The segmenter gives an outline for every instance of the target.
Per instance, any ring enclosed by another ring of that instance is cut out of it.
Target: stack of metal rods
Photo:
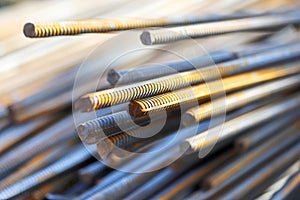
[[[297,27],[300,21],[298,6],[292,1],[233,1],[221,3],[217,0],[196,2],[192,0],[175,2],[170,0],[141,2],[136,0],[102,2],[96,1],[45,0],[41,1],[22,1],[0,8],[0,24],[7,29],[0,33],[0,82],[0,152],[0,199],[56,200],[151,199],[289,199],[298,197],[300,185],[299,177],[300,129],[300,35]],[[122,34],[133,37],[139,48],[147,48],[147,51],[127,56],[114,63],[100,76],[98,69],[106,63],[110,54],[120,53],[122,49],[113,45],[108,39],[116,40],[119,46],[128,44],[127,50],[135,47],[122,38]],[[120,31],[138,29],[125,34]],[[165,49],[175,54],[164,53]],[[18,30],[24,25],[23,33]],[[65,7],[71,8],[67,13]]]

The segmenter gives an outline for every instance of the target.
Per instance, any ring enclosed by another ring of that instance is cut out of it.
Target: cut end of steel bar
[[[87,138],[89,134],[89,130],[87,125],[83,123],[81,124],[77,127],[78,136],[79,135],[81,139],[82,140],[86,140],[86,138]]]
[[[110,70],[109,71],[107,77],[107,81],[112,85],[113,85],[117,84],[121,77],[121,75],[117,70],[113,69],[112,69]]]
[[[142,43],[142,44],[147,45],[153,45],[151,38],[151,35],[149,31],[142,31],[144,32],[140,35],[140,39]]]
[[[147,114],[144,110],[143,108],[143,104],[138,101],[131,101],[129,105],[129,113],[132,117],[136,117],[134,118],[145,116]]]
[[[188,112],[184,114],[183,117],[183,125],[187,127],[187,126],[191,126],[196,124],[197,123],[197,119],[195,118],[194,114]]]
[[[179,147],[180,151],[181,152],[182,152],[187,155],[190,154],[194,153],[196,151],[193,151],[191,144],[187,141],[183,141],[180,145]]]
[[[82,96],[84,97],[81,97],[76,101],[74,105],[76,111],[77,110],[78,110],[82,112],[89,112],[95,109],[92,108],[94,107],[93,103],[89,97]]]
[[[32,23],[26,23],[23,28],[23,32],[26,37],[33,38],[35,37],[35,25]]]

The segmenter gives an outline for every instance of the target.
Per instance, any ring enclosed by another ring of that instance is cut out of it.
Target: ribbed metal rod
[[[112,153],[116,153],[115,151],[119,152],[119,148],[128,150],[130,148],[136,149],[137,143],[142,143],[141,146],[146,146],[149,142],[157,140],[173,132],[179,126],[180,120],[178,117],[171,117],[173,118],[167,119],[166,123],[162,125],[162,121],[153,121],[145,127],[135,127],[132,129],[122,133],[105,138],[100,139],[97,141],[97,145],[98,153],[103,160],[107,159],[108,155]]]
[[[126,102],[136,99],[143,98],[186,87],[206,81],[228,76],[239,73],[256,69],[274,63],[290,59],[297,58],[300,54],[300,45],[297,43],[290,45],[286,47],[279,48],[255,55],[223,63],[216,66],[212,66],[201,69],[170,75],[164,77],[141,82],[125,86],[118,87],[110,89],[87,94],[79,98],[75,103],[75,107],[83,111],[90,111]]]
[[[118,112],[107,115],[97,118],[88,121],[80,124],[77,128],[78,133],[83,141],[84,141],[89,144],[93,144],[105,137],[104,136],[104,134],[107,136],[117,135],[118,134],[129,130],[139,126],[140,125],[144,125],[148,123],[149,123],[149,117],[147,117],[147,116],[135,119],[132,118],[127,111],[122,111]]]
[[[190,25],[178,27],[162,29],[154,30],[148,30],[143,32],[140,37],[141,41],[144,45],[151,45],[168,43],[180,40],[194,38],[198,38],[217,35],[220,34],[226,34],[235,32],[252,31],[267,30],[273,28],[277,28],[278,29],[284,26],[291,24],[297,24],[300,22],[300,18],[299,14],[293,13],[291,14],[278,15],[270,16],[266,16],[251,18],[240,19],[232,20],[221,22],[216,22],[201,24]]]
[[[120,70],[112,69],[108,72],[107,79],[112,85],[118,85],[118,86],[152,79],[157,78],[168,75],[191,70],[198,69],[211,65],[230,60],[252,55],[255,54],[292,44],[293,43],[289,43],[281,44],[283,43],[275,44],[269,44],[259,43],[254,47],[256,48],[248,49],[246,45],[243,50],[235,52],[221,51],[216,51],[209,54],[210,55],[196,57],[189,60],[166,63],[162,63],[145,65],[139,66],[133,69],[129,70]]]
[[[10,149],[14,148],[14,146],[25,140],[27,138],[34,135],[48,126],[53,124],[56,120],[60,118],[60,116],[53,115],[47,117],[34,120],[28,122],[23,124],[17,125],[12,126],[2,131],[0,135],[0,154],[2,154],[6,152]]]
[[[223,128],[217,127],[212,128],[208,131],[205,131],[200,134],[196,135],[185,140],[182,144],[182,149],[188,149],[189,152],[193,152],[210,146],[219,141],[219,142],[228,138],[235,136],[240,133],[240,132],[256,125],[262,123],[267,120],[269,120],[281,114],[288,112],[292,110],[299,109],[300,103],[300,95],[296,94],[289,98],[290,99],[285,100],[260,108],[236,118],[229,121],[222,125]],[[222,130],[222,134],[209,134],[212,133],[216,133],[217,130]]]
[[[222,114],[224,106],[227,113],[233,110],[255,101],[263,98],[267,98],[271,95],[275,95],[277,93],[285,91],[299,86],[300,80],[300,75],[296,75],[291,77],[285,78],[281,80],[277,80],[257,86],[253,88],[234,93],[226,96],[225,100],[221,98],[216,100],[212,103],[210,102],[202,104],[197,107],[189,109],[184,115],[183,118],[184,119],[183,123],[187,126],[191,125],[203,120]],[[226,81],[224,78],[224,88],[226,91]]]
[[[6,176],[18,166],[34,156],[60,143],[70,139],[77,137],[74,131],[73,118],[72,116],[68,116],[60,121],[27,140],[3,155],[1,156],[0,161],[0,177]]]
[[[225,20],[242,18],[249,17],[253,17],[270,14],[274,14],[271,12],[264,13],[235,13],[228,15],[221,15],[199,16],[192,16],[170,17],[165,17],[153,19],[138,19],[134,18],[130,19],[96,19],[76,21],[72,21],[51,23],[27,23],[24,25],[23,32],[26,37],[34,38],[67,35],[75,35],[85,33],[102,33],[112,31],[128,30],[129,29],[150,27],[167,26],[200,23],[212,21],[220,21]]]
[[[120,70],[112,69],[108,72],[107,79],[112,85],[120,85],[131,84],[137,82],[153,79],[168,75],[177,73],[201,68],[207,66],[233,59],[237,58],[236,54],[232,52],[221,51],[213,52],[206,56],[201,56],[187,60],[174,62],[145,65],[139,66],[136,68],[129,70]]]
[[[6,199],[14,197],[40,184],[42,184],[46,181],[63,173],[65,173],[79,166],[84,162],[88,160],[91,156],[89,152],[81,145],[78,146],[72,149],[72,151],[54,163],[43,169],[31,175],[12,185],[0,191],[0,198],[2,199]]]
[[[0,181],[0,190],[4,189],[4,188],[17,182],[23,178],[48,165],[62,157],[67,149],[67,147],[65,146],[60,146],[58,147],[52,148],[36,156],[24,164],[23,164],[21,168],[17,170],[13,173],[12,174],[7,176]]]
[[[76,200],[84,200],[100,191],[119,180],[123,177],[127,175],[127,173],[123,172],[122,173],[122,169],[126,171],[131,170],[138,170],[143,167],[149,167],[148,165],[144,166],[144,163],[148,163],[150,159],[151,160],[155,160],[162,155],[157,150],[158,154],[153,154],[153,157],[145,156],[139,157],[133,160],[122,167],[120,171],[114,171],[109,174],[102,179],[99,183],[76,198]],[[202,132],[208,129],[209,125],[208,121],[205,121],[201,123],[196,127],[191,127],[180,130],[178,134],[178,140],[174,143],[175,147],[183,140],[188,137],[195,135],[193,133],[196,128],[198,132]],[[264,105],[263,101],[258,103],[248,105],[243,108],[236,111],[226,116],[226,119],[229,120],[246,113],[263,105]],[[165,143],[159,144],[152,148],[150,151],[152,150],[164,148],[166,144]],[[166,141],[170,141],[174,138],[174,134],[166,137]],[[165,153],[171,152],[170,157],[172,157],[172,149],[168,148]],[[174,133],[177,134],[177,132]]]
[[[295,74],[300,72],[300,67],[296,65],[289,67],[278,67],[260,70],[246,73],[225,78],[220,81],[218,80],[190,87],[191,88],[185,88],[175,91],[147,98],[134,100],[129,105],[129,113],[134,117],[139,117],[164,110],[177,109],[181,106],[185,109],[198,105],[198,101],[202,101],[208,99],[212,96],[233,91],[239,89],[256,84],[276,79]],[[264,91],[253,89],[250,93],[245,92],[240,95],[233,94],[234,98],[229,97],[229,101],[222,99],[217,101],[219,104],[215,110],[212,104],[205,104],[202,109],[197,108],[190,111],[185,115],[186,119],[184,120],[186,125],[194,124],[204,119],[209,118],[212,112],[216,112],[216,115],[225,111],[225,108],[231,110],[237,105],[237,107],[244,105],[249,101],[256,98],[256,96],[251,94],[254,90],[258,95]],[[244,98],[243,94],[248,96],[248,98]],[[293,81],[297,82],[300,81],[296,79]],[[273,84],[272,88],[277,89]],[[266,94],[260,94],[262,97]],[[237,97],[240,101],[236,101]],[[234,103],[230,104],[232,100]]]

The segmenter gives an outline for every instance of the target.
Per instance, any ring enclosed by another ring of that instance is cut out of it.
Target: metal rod
[[[271,50],[275,48],[286,46],[292,43],[287,43],[265,44],[265,42],[261,42],[253,46],[256,48],[250,46],[250,50],[247,46],[240,51],[216,51],[204,56],[201,56],[187,60],[174,62],[153,64],[139,66],[133,69],[127,70],[120,70],[112,69],[108,72],[107,79],[112,85],[118,85],[118,86],[152,79],[157,78],[168,75],[191,70],[198,69],[215,64],[226,61],[248,56],[266,51]]]
[[[152,79],[157,78],[168,75],[191,70],[197,69],[217,63],[223,62],[229,60],[236,59],[237,57],[235,53],[223,51],[217,51],[209,54],[210,55],[201,56],[194,58],[190,60],[165,63],[152,64],[140,66],[136,68],[129,70],[119,70],[111,69],[108,73],[107,80],[113,85],[118,85],[118,86]]]
[[[109,169],[104,164],[99,161],[95,161],[97,162],[92,163],[89,165],[79,170],[79,176],[81,180],[87,183],[89,183],[93,182],[106,171]]]
[[[183,175],[177,180],[169,185],[168,187],[157,194],[153,196],[153,199],[171,199],[176,197],[177,198],[184,198],[195,186],[197,184],[207,175],[211,173],[213,171],[221,164],[232,158],[237,154],[240,153],[234,150],[230,150],[220,155],[215,157],[206,163],[197,167],[196,168],[189,171]]]
[[[216,66],[212,66],[201,69],[170,75],[164,77],[137,83],[127,86],[123,86],[97,92],[87,94],[78,99],[76,103],[81,111],[90,111],[130,101],[136,99],[143,98],[186,87],[206,81],[239,73],[252,70],[274,63],[298,57],[300,54],[300,44],[295,44],[290,46],[277,49],[255,55],[223,63]]]
[[[266,166],[261,169],[257,171],[250,177],[244,181],[224,195],[223,194],[222,199],[234,199],[232,198],[252,199],[262,192],[265,189],[290,166],[299,159],[300,147],[300,143],[299,143],[293,147],[276,158]]]
[[[191,88],[185,88],[172,92],[170,92],[147,98],[134,100],[129,105],[129,113],[134,117],[139,117],[161,111],[174,109],[175,110],[179,108],[184,109],[190,108],[198,105],[198,101],[203,101],[208,99],[212,96],[233,91],[256,84],[295,74],[300,72],[300,68],[297,64],[296,66],[286,67],[280,67],[265,69],[233,76],[226,78],[190,87]],[[198,123],[202,118],[206,119],[210,117],[212,111],[216,112],[216,114],[221,114],[225,112],[226,104],[229,110],[234,108],[235,104],[230,104],[230,100],[238,98],[242,101],[236,101],[237,106],[239,103],[243,105],[252,97],[254,100],[256,96],[246,92],[240,92],[244,94],[229,98],[229,102],[224,99],[219,100],[215,110],[214,104],[215,102],[203,105],[209,108],[207,113],[201,109],[196,108],[195,112],[191,113],[190,112],[186,115],[185,124],[188,125]],[[260,93],[264,91],[255,89],[255,92]],[[251,96],[243,99],[243,95]],[[296,82],[300,79],[295,79]],[[198,115],[197,111],[201,113]]]
[[[292,199],[297,197],[297,193],[299,195],[300,177],[300,172],[298,171],[288,180],[286,184],[271,197],[272,200],[287,199]]]
[[[76,137],[74,130],[73,120],[72,116],[68,116],[60,121],[27,140],[11,150],[0,157],[0,177],[6,176],[18,166],[23,163],[27,160],[40,153],[60,143],[65,142],[71,139]]]
[[[0,191],[0,198],[2,199],[6,199],[11,198],[20,194],[36,186],[37,185],[42,184],[46,181],[63,173],[66,173],[71,170],[81,165],[91,157],[90,153],[81,145],[79,145],[71,150],[70,153],[69,153],[54,163],[39,171],[6,188]]]
[[[53,115],[46,117],[41,117],[43,118],[33,120],[26,123],[9,127],[1,132],[0,137],[0,154],[2,154],[13,148],[18,144],[28,138],[36,134],[40,131],[49,126],[53,124],[56,120],[61,118],[61,116]]]
[[[258,145],[265,141],[271,137],[275,136],[295,122],[300,115],[300,111],[293,111],[295,112],[290,112],[286,114],[283,116],[278,116],[276,120],[274,121],[270,121],[260,127],[254,129],[244,134],[240,137],[235,140],[235,147],[240,150],[245,149],[249,149]]]
[[[224,124],[222,129],[219,127],[215,127],[209,130],[195,136],[189,138],[185,140],[182,144],[182,149],[188,149],[187,151],[193,152],[198,150],[207,148],[216,143],[232,137],[237,135],[242,131],[271,119],[279,115],[290,111],[299,108],[300,102],[300,95],[296,94],[291,97],[287,100],[283,100],[279,102],[260,108],[236,118],[229,121]],[[219,132],[215,132],[214,129],[218,130],[222,130],[222,134],[218,134]]]
[[[284,92],[299,86],[300,80],[300,75],[297,75],[290,77],[279,80],[271,81],[273,82],[263,84],[250,89],[244,90],[227,95],[224,101],[224,99],[213,100],[213,103],[210,102],[202,104],[197,107],[189,109],[183,116],[184,121],[183,123],[187,126],[194,124],[198,122],[221,114],[224,110],[223,108],[225,107],[225,112],[229,112],[233,110],[248,104],[255,101],[259,99],[266,98],[273,96],[277,93]],[[224,89],[226,90],[226,84],[227,82],[225,78],[223,81],[224,85]],[[210,91],[211,95],[215,91]]]
[[[144,45],[151,45],[168,43],[180,40],[194,38],[199,38],[221,34],[225,34],[237,32],[250,31],[256,31],[272,29],[276,28],[278,29],[287,25],[292,24],[298,24],[300,20],[300,16],[295,13],[291,14],[279,15],[269,16],[265,16],[253,18],[249,18],[232,20],[221,22],[215,22],[203,24],[199,24],[177,27],[164,29],[152,30],[148,30],[143,32],[140,37],[141,41]]]
[[[214,21],[220,21],[224,20],[244,18],[249,17],[255,17],[263,15],[272,14],[272,12],[267,13],[235,13],[228,15],[195,16],[168,17],[157,18],[155,19],[138,19],[134,18],[130,19],[96,19],[76,21],[72,21],[40,24],[41,23],[26,23],[24,26],[23,32],[26,37],[34,38],[41,37],[59,36],[64,35],[75,35],[85,33],[103,33],[111,31],[116,31],[148,27],[169,26],[189,24],[200,23]]]

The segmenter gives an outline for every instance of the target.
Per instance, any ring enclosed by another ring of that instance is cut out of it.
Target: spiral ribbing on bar
[[[191,25],[179,27],[165,29],[153,30],[148,30],[143,32],[140,37],[142,43],[146,45],[151,45],[168,43],[180,40],[192,38],[199,38],[208,36],[212,36],[221,34],[246,31],[255,30],[263,30],[267,29],[281,27],[290,24],[299,23],[300,19],[300,15],[283,15],[279,16],[267,16],[251,18],[232,20],[221,22],[208,23]]]
[[[125,30],[129,29],[146,27],[155,26],[165,26],[167,22],[163,19],[151,20],[153,19],[138,19],[116,20],[111,20],[95,19],[93,20],[86,20],[69,22],[47,23],[43,24],[35,23],[37,24],[29,23],[25,23],[23,31],[25,36],[33,38],[40,37],[46,37],[64,35],[75,35],[85,33],[101,33],[110,31]]]
[[[74,106],[82,111],[90,111],[130,101],[135,99],[139,99],[183,88],[192,85],[219,78],[259,68],[259,67],[285,60],[294,58],[300,56],[300,46],[297,41],[295,44],[279,48],[263,53],[231,61],[225,62],[216,66],[212,66],[201,69],[165,76],[164,77],[141,82],[129,85],[87,94],[79,98]]]
[[[300,72],[300,68],[296,65],[288,68],[273,68],[252,72],[247,73],[226,78],[221,81],[215,81],[191,87],[192,88],[185,88],[180,90],[159,95],[143,99],[138,99],[131,102],[129,106],[129,111],[131,115],[135,117],[139,117],[154,112],[158,112],[163,110],[167,110],[191,104],[189,107],[194,106],[195,102],[200,101],[204,99],[208,99],[211,95],[215,95],[219,94],[223,91],[228,92],[248,86],[266,81],[271,80]]]

